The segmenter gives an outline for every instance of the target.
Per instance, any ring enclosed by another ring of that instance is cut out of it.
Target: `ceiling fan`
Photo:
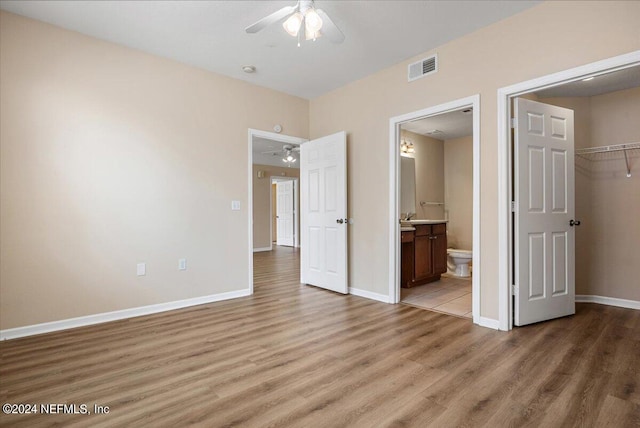
[[[315,8],[313,0],[299,0],[295,6],[287,6],[259,20],[245,29],[246,33],[255,33],[277,22],[286,17],[289,17],[282,23],[285,31],[292,36],[298,38],[298,48],[304,31],[305,40],[315,40],[320,36],[324,35],[330,40],[335,43],[342,43],[346,37],[323,10]]]
[[[300,152],[300,147],[291,145],[284,145],[281,150],[262,152],[264,154],[272,154],[273,156],[282,155],[282,161],[289,164],[295,163],[297,160],[295,153]]]

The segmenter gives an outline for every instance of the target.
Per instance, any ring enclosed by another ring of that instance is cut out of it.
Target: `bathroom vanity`
[[[442,273],[447,272],[447,252],[446,221],[440,220],[413,220],[401,223],[401,287],[408,288],[439,280]]]

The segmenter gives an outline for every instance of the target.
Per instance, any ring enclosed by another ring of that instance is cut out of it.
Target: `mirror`
[[[416,213],[416,189],[415,166],[415,160],[416,159],[402,156],[401,159],[401,200],[400,207],[401,217],[405,217],[407,213]]]

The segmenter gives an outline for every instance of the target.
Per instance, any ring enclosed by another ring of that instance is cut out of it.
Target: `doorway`
[[[271,205],[270,211],[271,215],[271,233],[272,245],[291,247],[299,247],[299,226],[298,179],[290,177],[271,176],[271,199],[270,197]]]
[[[412,218],[401,223],[401,303],[416,307],[470,319],[472,315],[472,273],[471,259],[473,244],[472,222],[473,214],[473,108],[466,107],[461,109],[435,115],[401,124],[400,129],[401,178],[400,183],[400,218]],[[459,255],[454,260],[448,253]]]
[[[254,293],[254,253],[273,251],[272,241],[271,194],[272,177],[295,179],[299,176],[298,169],[294,167],[298,162],[291,162],[299,156],[296,150],[306,139],[264,131],[249,129],[248,136],[248,183],[249,187],[248,210],[248,222],[249,240],[248,244],[249,266],[249,286],[250,294]],[[282,263],[282,258],[267,257],[263,259],[270,263]],[[299,258],[285,258],[294,264]],[[294,245],[290,251],[298,251]],[[282,160],[292,158],[287,162]]]
[[[406,143],[403,139],[403,132],[423,121],[440,116],[453,118],[457,114],[467,114],[471,121],[472,170],[471,199],[472,204],[471,235],[471,248],[473,272],[471,276],[471,317],[476,324],[486,325],[480,314],[480,237],[479,233],[480,209],[479,193],[480,189],[480,139],[479,132],[480,96],[473,96],[395,117],[390,119],[390,204],[391,208],[389,219],[390,234],[389,301],[397,304],[402,300],[401,281],[403,264],[402,259],[401,226],[400,219],[407,214],[401,210],[401,144]],[[442,200],[429,200],[429,196],[417,197],[415,214],[419,211],[424,220],[432,220],[425,217],[440,215],[443,218],[435,220],[444,220],[446,208],[443,191]],[[440,230],[442,223],[431,226],[430,237],[434,243],[438,234],[447,233]]]
[[[549,90],[581,82],[587,83],[595,78],[597,80],[606,75],[640,66],[640,50],[631,53],[612,58],[503,88],[498,91],[499,183],[499,320],[499,329],[504,330],[509,330],[513,327],[514,297],[514,288],[523,286],[516,283],[515,274],[521,264],[517,257],[513,242],[515,227],[512,213],[513,209],[511,201],[515,201],[513,206],[517,206],[519,202],[514,199],[513,183],[514,179],[512,175],[514,161],[511,131],[512,103],[518,97],[535,97],[546,98],[550,94]],[[584,150],[591,151],[599,148],[595,147]],[[581,146],[576,140],[577,147]]]

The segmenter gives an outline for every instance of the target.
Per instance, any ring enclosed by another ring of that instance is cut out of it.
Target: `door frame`
[[[274,184],[278,181],[293,181],[293,196],[294,218],[293,226],[294,230],[294,248],[299,248],[299,210],[298,181],[298,177],[276,176],[270,176],[270,184]],[[273,199],[273,188],[274,187],[270,186],[270,213],[273,217],[274,214]],[[270,236],[273,236],[273,224],[274,223],[270,222]],[[270,250],[273,246],[273,243],[270,244]]]
[[[437,105],[391,118],[389,128],[389,169],[390,173],[389,202],[390,209],[389,214],[389,303],[395,304],[400,302],[400,226],[398,217],[400,210],[400,153],[399,149],[400,137],[400,126],[406,122],[472,107],[473,133],[473,245],[472,306],[473,323],[481,325],[486,324],[480,316],[481,267],[480,262],[480,143],[480,94],[467,97]]]
[[[248,183],[247,208],[248,214],[247,218],[248,226],[248,284],[249,294],[254,294],[253,269],[253,181],[253,158],[252,154],[253,142],[253,137],[258,137],[268,139],[286,144],[299,145],[309,140],[308,139],[286,135],[265,131],[249,128],[248,131],[248,152],[247,156],[248,162]]]
[[[498,249],[498,288],[499,298],[498,329],[507,331],[513,328],[512,280],[513,276],[514,250],[512,243],[513,231],[513,223],[510,203],[513,199],[512,185],[513,179],[511,120],[512,115],[511,100],[516,97],[540,90],[591,77],[631,67],[640,65],[640,50],[573,68],[551,74],[498,89],[497,93],[498,111]]]

